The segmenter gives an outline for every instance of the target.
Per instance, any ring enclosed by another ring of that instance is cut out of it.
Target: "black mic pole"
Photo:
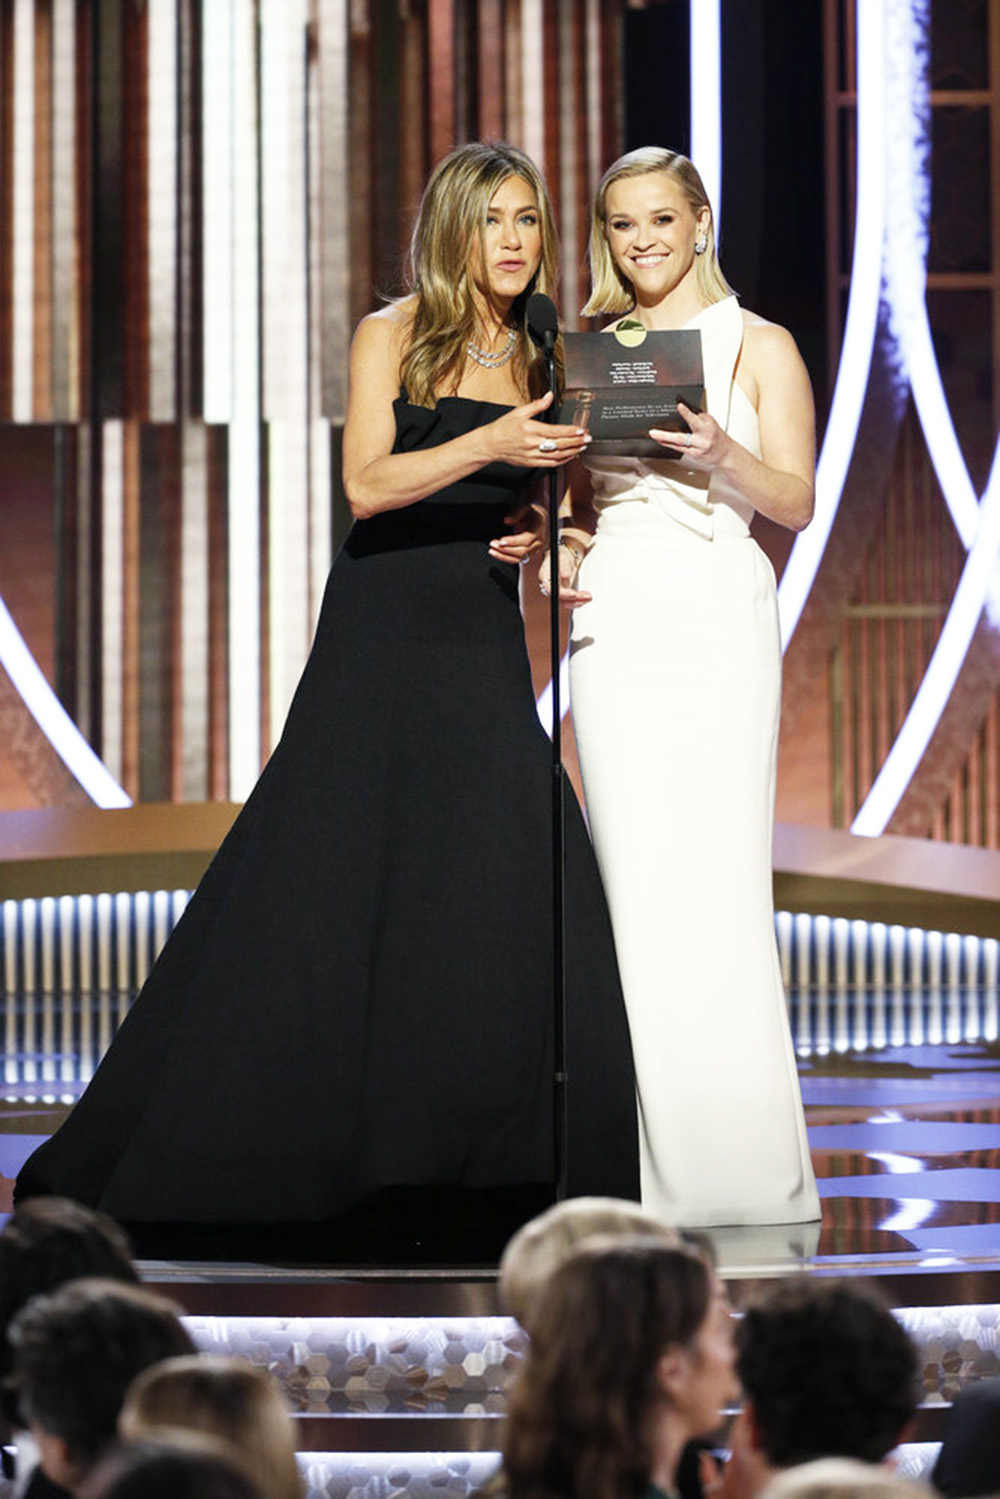
[[[552,804],[551,828],[552,858],[554,1128],[554,1155],[557,1201],[568,1196],[568,1075],[566,1051],[565,914],[565,770],[562,759],[561,644],[559,590],[559,470],[553,466],[548,472],[548,515],[550,566],[550,642],[552,709],[551,748]],[[537,293],[528,300],[527,318],[530,337],[542,350],[552,400],[545,417],[550,423],[558,420],[555,351],[558,324],[554,305],[548,297]]]

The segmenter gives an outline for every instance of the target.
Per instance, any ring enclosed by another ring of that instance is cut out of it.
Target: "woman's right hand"
[[[592,595],[578,588],[576,582],[581,558],[567,545],[560,544],[556,550],[559,572],[559,603],[565,607],[571,609],[591,601]],[[547,551],[541,562],[539,569],[539,584],[541,592],[548,598],[551,591],[551,552]]]
[[[548,392],[542,397],[514,409],[481,429],[491,449],[490,460],[536,469],[561,467],[584,452],[591,439],[586,429],[543,422],[537,418],[552,404],[552,394]]]

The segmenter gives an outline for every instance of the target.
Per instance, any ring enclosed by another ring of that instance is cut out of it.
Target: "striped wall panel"
[[[5,1087],[71,1093],[89,1078],[190,897],[184,890],[4,901],[0,907],[0,1060]],[[900,1046],[997,1039],[1000,1014],[1000,948],[995,940],[864,922],[778,912],[776,931],[795,1044],[800,1056]]]

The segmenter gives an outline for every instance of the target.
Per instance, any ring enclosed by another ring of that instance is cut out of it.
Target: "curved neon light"
[[[890,10],[894,67],[887,80],[893,126],[888,148],[894,158],[890,181],[894,200],[888,213],[885,269],[887,301],[931,460],[954,523],[969,554],[945,624],[920,687],[888,755],[851,827],[855,833],[874,836],[883,832],[913,778],[953,690],[984,605],[992,618],[1000,616],[995,560],[1000,539],[1000,485],[997,448],[983,504],[978,504],[945,398],[930,331],[925,295],[929,182],[927,131],[929,88],[927,72],[928,9],[926,0],[897,0]]]
[[[126,807],[132,804],[131,799],[103,764],[70,717],[40,670],[2,599],[0,599],[0,662],[37,724],[69,771],[98,806],[104,808]]]
[[[817,470],[815,515],[809,527],[797,536],[779,586],[779,616],[783,649],[787,650],[816,577],[838,509],[859,426],[875,340],[880,296],[883,231],[885,210],[884,105],[885,30],[883,6],[870,0],[857,0],[857,111],[858,159],[855,230],[848,309],[836,385]]]
[[[884,831],[916,769],[952,692],[992,583],[1000,549],[1000,464],[996,456],[981,510],[981,522],[942,631],[920,687],[895,742],[852,825],[853,833],[876,836]]]

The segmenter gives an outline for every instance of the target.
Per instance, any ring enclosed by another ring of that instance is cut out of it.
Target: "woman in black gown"
[[[540,421],[547,404],[523,325],[527,296],[552,289],[556,247],[546,191],[530,160],[510,146],[462,146],[435,170],[422,202],[412,248],[414,294],[363,320],[353,340],[343,479],[356,521],[332,568],[313,647],[279,743],[86,1092],[60,1130],[28,1160],[18,1180],[17,1197],[60,1192],[131,1223],[298,1223],[330,1219],[381,1192],[412,1188],[547,1188],[553,1181],[549,755],[533,699],[519,603],[517,562],[534,543],[527,529],[505,530],[532,471],[562,464],[582,451],[582,433]],[[585,829],[570,795],[567,838],[567,951],[570,1192],[636,1196],[637,1150],[631,1058],[607,912]]]

